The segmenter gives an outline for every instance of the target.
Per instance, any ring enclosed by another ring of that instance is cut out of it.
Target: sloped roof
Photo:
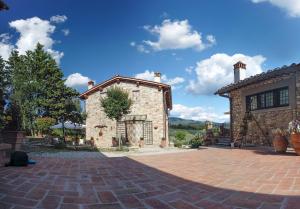
[[[215,94],[221,94],[228,93],[233,90],[253,84],[259,82],[269,79],[287,74],[289,74],[298,70],[300,70],[300,64],[296,64],[294,63],[289,66],[284,66],[280,68],[276,68],[272,70],[267,71],[260,74],[255,75],[240,81],[239,82],[230,84],[216,91]]]
[[[104,88],[113,84],[114,83],[121,82],[130,83],[134,83],[138,85],[142,85],[147,86],[156,87],[166,92],[166,103],[168,108],[171,109],[172,109],[172,103],[171,86],[163,83],[157,82],[141,79],[129,77],[119,76],[121,75],[116,75],[110,79],[96,85],[90,89],[86,91],[79,96],[81,99],[85,99],[90,95]]]

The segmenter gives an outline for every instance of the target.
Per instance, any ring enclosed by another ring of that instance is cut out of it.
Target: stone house
[[[245,79],[246,64],[239,62],[234,65],[234,83],[226,86],[218,90],[215,94],[228,98],[230,103],[230,116],[231,140],[235,141],[243,139],[247,143],[258,145],[271,145],[272,131],[277,128],[287,129],[289,122],[299,116],[300,106],[300,64],[293,64],[289,66],[285,66],[246,78]]]
[[[151,81],[140,79],[120,76],[118,75],[95,86],[93,81],[88,82],[88,90],[80,95],[81,99],[85,100],[85,104],[87,116],[86,123],[86,139],[89,140],[93,139],[97,147],[111,147],[113,138],[122,139],[123,142],[127,142],[134,146],[138,146],[142,138],[145,146],[150,145],[158,146],[162,144],[167,146],[169,143],[168,128],[168,122],[169,112],[172,108],[172,103],[171,86],[163,83],[161,83],[161,74],[156,72],[154,81]],[[101,98],[105,97],[107,90],[113,86],[117,86],[128,92],[130,97],[133,101],[130,114],[123,117],[121,121],[114,121],[109,119],[106,115],[101,106]]]

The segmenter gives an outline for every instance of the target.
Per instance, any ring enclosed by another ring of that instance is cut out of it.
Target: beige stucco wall
[[[232,99],[232,128],[233,140],[238,139],[241,125],[243,124],[243,120],[246,110],[246,96],[265,91],[287,86],[289,87],[289,106],[272,108],[252,111],[253,116],[255,117],[264,133],[260,130],[255,122],[250,122],[248,128],[248,132],[247,136],[249,140],[254,142],[256,144],[262,144],[266,141],[264,135],[265,134],[267,136],[267,140],[271,141],[272,137],[272,130],[278,128],[287,129],[289,122],[296,117],[296,112],[297,107],[300,107],[300,96],[299,92],[300,88],[300,75],[296,76],[295,72],[290,74],[271,79],[258,83],[247,86],[230,92],[230,96]]]
[[[133,83],[129,83],[121,82],[118,84],[116,83],[111,86],[104,88],[102,92],[98,91],[88,96],[86,100],[86,110],[87,114],[86,125],[86,139],[89,140],[93,137],[95,141],[95,144],[99,147],[110,147],[112,142],[112,137],[116,137],[116,121],[108,119],[102,109],[100,99],[106,96],[106,90],[114,85],[122,88],[128,92],[130,97],[133,101],[130,115],[147,115],[147,120],[152,122],[153,141],[153,145],[160,145],[162,138],[166,136],[167,142],[168,145],[168,138],[167,129],[168,125],[167,114],[167,109],[165,108],[163,96],[164,92],[161,90],[159,91],[157,87],[152,87],[140,85],[138,86]],[[100,129],[94,127],[97,125],[106,125],[107,127],[102,129],[103,136],[99,136]]]

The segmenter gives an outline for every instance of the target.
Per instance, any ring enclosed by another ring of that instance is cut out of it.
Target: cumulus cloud
[[[261,55],[252,56],[248,56],[243,54],[235,54],[231,56],[226,54],[215,54],[207,59],[198,62],[194,70],[198,78],[189,81],[189,83],[187,87],[187,91],[194,94],[210,94],[214,93],[217,89],[222,87],[233,82],[234,78],[233,70],[233,66],[236,62],[241,61],[247,64],[246,77],[248,77],[262,72],[262,65],[266,59],[266,58]]]
[[[210,121],[219,122],[225,122],[229,121],[229,117],[228,115],[220,114],[215,113],[214,109],[205,107],[205,108],[200,106],[190,107],[180,104],[174,104],[171,113],[172,116],[179,117],[185,119],[189,119],[201,121],[206,121],[206,120]]]
[[[161,77],[161,80],[162,82],[172,86],[174,88],[178,87],[177,85],[181,84],[186,81],[185,80],[185,79],[181,77],[168,78],[167,76],[163,74]],[[154,71],[152,71],[146,70],[145,72],[141,73],[135,75],[136,78],[147,80],[154,81]]]
[[[275,6],[280,8],[287,12],[288,15],[292,17],[300,17],[300,1],[298,0],[252,0],[253,3],[257,3],[268,2]]]
[[[175,20],[173,21],[169,19],[165,19],[161,25],[149,26],[144,26],[145,30],[158,37],[158,41],[144,40],[143,42],[150,47],[155,51],[158,51],[172,49],[182,49],[193,48],[200,51],[205,49],[210,46],[216,43],[215,37],[209,34],[206,38],[208,43],[203,42],[201,33],[193,29],[191,25],[189,24],[188,20],[181,20],[183,21]]]
[[[65,15],[54,15],[56,16],[52,16],[50,19],[51,22],[56,23],[62,23],[66,21],[67,20],[67,16]]]
[[[7,60],[8,59],[11,52],[14,48],[14,46],[13,45],[9,43],[10,38],[9,34],[5,33],[4,34],[0,34],[0,56],[5,60]]]
[[[23,54],[28,50],[34,50],[38,42],[39,43],[43,45],[44,45],[44,49],[51,54],[54,59],[59,63],[60,59],[64,56],[63,52],[61,52],[57,51],[52,48],[55,42],[51,37],[55,30],[55,26],[51,24],[48,20],[43,20],[38,17],[32,17],[32,18],[16,20],[9,23],[10,27],[14,28],[16,31],[20,33],[20,36],[16,43],[16,49],[21,53],[19,54]]]
[[[88,82],[88,81],[92,80],[87,77],[82,75],[83,74],[78,73],[74,73],[70,75],[69,75],[66,80],[65,83],[67,86],[75,88],[82,87],[86,87]]]

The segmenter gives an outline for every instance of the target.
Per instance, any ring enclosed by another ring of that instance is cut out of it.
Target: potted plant
[[[112,137],[112,145],[113,147],[117,147],[118,145],[118,139],[117,141],[116,137]]]
[[[286,138],[286,132],[283,130],[279,128],[276,129],[272,131],[273,137],[273,141],[272,139],[273,145],[275,152],[281,153],[285,153],[287,149],[288,143],[287,139]]]
[[[300,155],[300,121],[298,120],[294,120],[289,123],[289,129],[291,141],[291,143],[297,155]]]

